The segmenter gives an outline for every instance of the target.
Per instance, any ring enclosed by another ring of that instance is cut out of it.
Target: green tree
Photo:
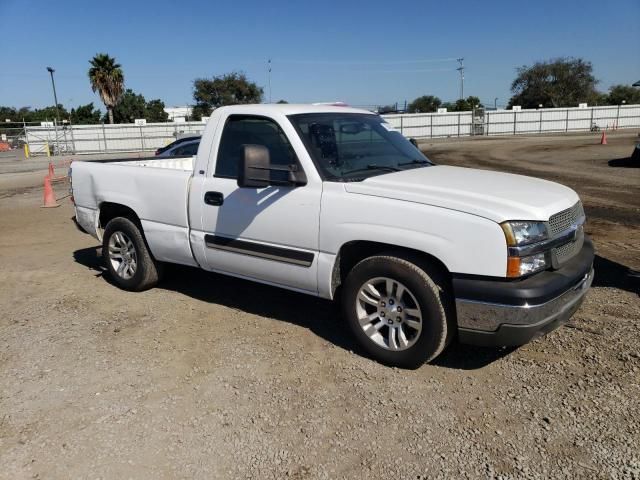
[[[441,106],[444,107],[451,112],[458,112],[471,111],[477,107],[483,107],[483,105],[478,97],[474,96],[470,96],[465,99],[457,99],[455,103],[447,102]]]
[[[438,108],[442,105],[442,101],[438,97],[430,95],[425,95],[415,99],[408,105],[407,110],[410,113],[421,113],[436,112]]]
[[[192,110],[189,120],[192,121],[199,121],[205,116],[209,116],[212,110],[206,105],[202,104],[203,105],[193,105]]]
[[[283,99],[282,99],[278,101],[277,104],[288,104],[289,102]]]
[[[609,105],[609,98],[608,94],[600,92],[596,92],[596,93],[591,101],[591,105],[600,106]]]
[[[0,123],[4,123],[8,119],[14,122],[18,122],[22,121],[22,117],[18,117],[18,113],[16,109],[12,107],[0,106]]]
[[[168,114],[164,111],[165,105],[160,99],[155,99],[147,102],[146,101],[144,118],[151,122],[164,122],[168,121]]]
[[[18,110],[17,114],[19,122],[23,119],[27,122],[55,121],[57,112],[54,105],[32,110],[30,107],[23,107]],[[69,114],[62,104],[58,104],[58,110],[60,117],[60,121],[69,117]]]
[[[114,107],[109,118],[110,123],[133,123],[135,119],[144,118],[146,102],[144,96],[137,94],[130,89],[127,89],[122,95],[120,101]]]
[[[54,105],[34,110],[32,116],[32,121],[54,121],[59,114],[60,123],[64,119],[68,118],[69,114],[62,104],[58,104],[57,110]]]
[[[610,105],[620,105],[623,101],[627,104],[640,104],[640,89],[631,86],[625,85],[615,85],[611,87],[607,96],[607,103]]]
[[[101,116],[101,112],[96,108],[92,102],[85,105],[78,106],[76,109],[72,108],[70,114],[70,120],[72,124],[96,124],[100,123]]]
[[[523,66],[517,69],[517,77],[512,83],[511,88],[513,95],[509,102],[510,106],[519,105],[525,108],[537,108],[540,104],[544,107],[572,107],[584,102],[593,103],[598,94],[596,88],[597,81],[593,75],[593,68],[591,63],[580,58],[556,58],[548,61],[538,62],[531,66]]]
[[[120,64],[116,63],[115,58],[103,53],[98,53],[89,62],[91,66],[88,72],[91,87],[94,93],[98,93],[107,110],[107,114],[110,124],[114,123],[113,109],[118,103],[123,94],[124,88],[124,75]]]
[[[238,72],[233,72],[208,79],[202,78],[193,80],[194,90],[193,96],[195,101],[192,115],[195,119],[199,119],[203,116],[208,116],[216,108],[227,105],[259,103],[262,101],[263,89],[253,82],[249,81],[244,73]]]
[[[143,118],[150,122],[163,122],[168,120],[168,115],[164,110],[165,105],[160,99],[155,99],[148,102],[142,94],[136,94],[132,89],[127,89],[123,94],[120,101],[113,110],[113,116],[115,123],[133,123],[135,119],[139,119]]]
[[[8,136],[12,136],[16,134],[16,126],[14,122],[22,122],[22,118],[18,116],[17,110],[12,107],[0,106],[0,134],[5,134]],[[6,122],[7,118],[11,123]]]
[[[29,122],[31,121],[31,117],[33,113],[30,107],[22,107],[17,111],[17,115],[20,119],[24,119],[24,121]]]
[[[0,107],[0,122],[5,122],[7,118],[13,122],[22,122],[23,120],[28,123],[33,122],[52,121],[56,119],[56,107],[52,105],[38,109],[33,109],[30,107],[21,107],[19,110],[12,107]],[[58,104],[58,110],[60,117],[60,121],[69,118],[69,114],[62,104]]]

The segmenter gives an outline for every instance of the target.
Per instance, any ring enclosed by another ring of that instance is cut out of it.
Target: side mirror
[[[240,167],[237,182],[238,186],[242,188],[263,188],[270,185],[270,157],[268,149],[262,145],[245,145],[243,155],[240,162]]]
[[[409,142],[415,147],[419,149],[418,144],[418,143],[415,138],[409,138]]]
[[[341,125],[340,130],[341,133],[349,135],[354,135],[358,134],[362,132],[366,129],[365,125],[361,123],[352,123],[348,124],[345,124]]]
[[[242,188],[264,188],[271,185],[292,186],[299,186],[306,185],[307,181],[305,173],[301,170],[297,164],[285,165],[271,165],[269,150],[264,145],[245,145],[243,155],[241,159],[239,175],[238,174],[237,185]],[[287,175],[276,175],[273,179],[271,172],[285,172]]]

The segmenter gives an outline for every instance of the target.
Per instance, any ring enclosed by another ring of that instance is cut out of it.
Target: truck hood
[[[550,216],[575,204],[579,199],[578,195],[570,188],[553,182],[525,176],[459,167],[447,166],[433,166],[406,170],[372,177],[361,182],[345,184],[345,189],[349,193],[389,198],[435,206],[459,211],[487,218],[499,223],[508,220],[530,220],[547,221]]]

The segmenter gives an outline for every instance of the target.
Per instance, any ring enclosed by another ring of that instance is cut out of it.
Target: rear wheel
[[[342,299],[344,314],[359,344],[375,359],[385,364],[407,368],[415,368],[437,357],[445,349],[452,332],[446,312],[446,293],[425,270],[410,261],[399,256],[381,255],[364,259],[354,267],[346,278]]]
[[[148,249],[138,226],[128,218],[118,217],[108,222],[104,232],[102,253],[108,270],[113,280],[120,288],[133,291],[141,291],[151,288],[156,285],[160,277],[161,265],[153,259]]]

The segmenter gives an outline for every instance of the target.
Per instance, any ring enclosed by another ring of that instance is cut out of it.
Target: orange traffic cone
[[[57,202],[51,184],[51,180],[49,176],[44,177],[44,203],[41,207],[46,208],[58,207],[60,206]]]
[[[607,145],[607,142],[606,131],[603,131],[600,144],[603,145]]]
[[[53,162],[50,161],[49,163],[48,170],[48,175],[50,178],[54,178],[55,174]]]

